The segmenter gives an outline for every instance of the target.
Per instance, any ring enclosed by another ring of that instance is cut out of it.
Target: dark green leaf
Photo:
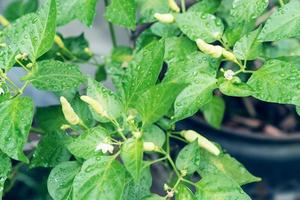
[[[75,156],[81,158],[88,159],[92,157],[97,155],[101,155],[101,153],[96,151],[95,151],[98,144],[105,141],[106,138],[109,137],[109,133],[103,128],[99,126],[98,126],[87,131],[74,140],[68,146],[69,151]]]
[[[10,161],[9,157],[0,151],[0,199],[2,199],[2,197],[4,189],[4,185],[6,180],[9,175],[10,172],[12,168],[11,159]]]
[[[38,62],[36,68],[33,73],[26,76],[23,80],[28,80],[38,89],[52,91],[60,91],[78,87],[82,83],[85,81],[85,77],[83,75],[80,71],[78,66],[74,64],[64,63],[59,61],[49,60]]]
[[[166,115],[169,110],[172,106],[178,94],[181,92],[185,85],[184,84],[168,83],[164,83],[156,85],[150,88],[145,92],[139,96],[137,102],[136,107],[142,117],[144,124],[150,124],[157,121],[158,120],[165,115]]]
[[[213,15],[207,13],[193,12],[185,12],[187,13],[179,14],[177,15],[176,20],[177,23],[182,32],[187,35],[190,39],[194,40],[199,39],[199,38],[204,40],[209,43],[213,42],[220,38],[222,36],[224,28],[222,21],[218,18],[217,18]]]
[[[54,167],[61,162],[69,160],[70,156],[71,156],[66,147],[69,142],[70,144],[71,138],[68,136],[64,134],[66,133],[60,132],[53,132],[46,135],[40,140],[38,145],[34,152],[33,157],[31,161],[30,167]]]
[[[204,105],[202,109],[204,116],[205,119],[208,123],[209,124],[215,128],[220,128],[222,120],[223,120],[225,109],[225,104],[224,100],[220,97],[216,96],[214,96],[210,102],[208,104]]]
[[[127,176],[126,169],[117,161],[115,156],[101,156],[103,157],[92,158],[84,162],[80,172],[76,175],[73,186],[73,199],[80,200],[96,200],[94,199],[112,200],[121,199],[124,190],[126,185]]]
[[[180,34],[180,30],[179,29],[176,25],[172,24],[165,24],[158,22],[157,22],[153,24],[150,29],[151,29],[152,33],[158,36],[163,37],[169,37],[176,36]]]
[[[80,170],[81,166],[78,162],[74,161],[67,161],[69,162],[65,162],[61,163],[54,168],[51,172],[49,176],[47,184],[48,186],[48,190],[51,197],[55,200],[72,200],[73,192],[73,182],[75,177]]]
[[[23,148],[26,142],[32,122],[33,114],[33,103],[31,99],[27,97],[17,97],[12,100],[7,101],[0,103],[0,114],[1,112],[0,119],[0,149],[11,158],[25,162],[29,162],[27,158],[23,152]]]
[[[70,37],[63,39],[63,42],[65,46],[72,54],[73,55],[77,58],[85,61],[90,59],[91,57],[91,56],[88,52],[87,54],[86,48],[90,47],[89,46],[89,44],[84,35],[85,34],[81,34],[81,35],[73,37]]]
[[[7,6],[4,12],[4,16],[10,21],[13,21],[22,16],[28,13],[34,12],[37,10],[38,6],[38,0],[14,0]]]
[[[80,99],[79,94],[77,94],[70,102],[71,105],[74,110],[79,117],[84,123],[85,125],[89,127],[93,127],[95,123],[95,120],[94,120],[91,112],[88,105]]]
[[[181,171],[185,171],[186,169],[187,174],[192,174],[197,170],[199,165],[201,161],[200,153],[200,149],[198,143],[198,141],[195,141],[185,146],[179,153],[176,160],[176,167]]]
[[[117,24],[128,28],[135,29],[136,25],[136,4],[135,0],[112,0],[110,5],[106,8],[105,13],[105,18],[109,21],[115,24]]]

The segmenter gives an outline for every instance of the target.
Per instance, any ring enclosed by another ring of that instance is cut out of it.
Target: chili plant
[[[205,0],[188,3],[184,0],[180,3],[170,0],[104,0],[106,7],[104,15],[109,24],[113,46],[112,53],[103,58],[90,50],[88,42],[83,35],[66,38],[55,29],[77,19],[88,26],[92,26],[96,10],[97,0],[44,0],[38,9],[38,1],[14,1],[0,17],[2,28],[0,41],[0,197],[12,188],[20,166],[52,168],[48,181],[48,192],[54,200],[93,200],[140,199],[147,200],[172,199],[185,200],[200,199],[245,200],[251,198],[241,189],[243,185],[261,180],[248,172],[245,168],[218,145],[193,130],[176,130],[176,123],[193,115],[200,110],[209,124],[215,127],[220,127],[225,107],[223,96],[247,97],[251,96],[263,101],[300,106],[300,74],[297,49],[286,51],[284,42],[297,43],[300,29],[300,0],[272,2],[266,0]],[[35,108],[32,98],[22,95],[29,84],[40,90],[55,92],[62,105]],[[151,165],[163,165],[170,177],[159,186],[166,192],[159,195],[150,190],[153,180],[159,178],[150,172]],[[129,30],[133,40],[132,46],[118,46],[113,25],[121,26]],[[26,73],[21,87],[14,83],[7,74],[13,67],[22,68]],[[95,77],[82,74],[78,65],[88,64],[96,66],[98,70]],[[101,82],[107,77],[113,82],[113,89],[105,87]],[[29,137],[29,133],[40,136],[39,142]]]

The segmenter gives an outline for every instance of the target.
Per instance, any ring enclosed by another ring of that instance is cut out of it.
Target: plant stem
[[[115,47],[117,46],[117,45],[115,32],[113,24],[110,22],[108,22],[109,29],[112,42],[114,48]],[[108,0],[104,0],[105,6],[106,7],[107,7],[109,3],[108,4]]]
[[[187,141],[182,138],[179,137],[174,135],[170,135],[170,137],[178,140],[183,142],[188,143]]]
[[[42,129],[33,127],[31,127],[30,132],[38,133],[41,134],[45,134],[45,133]]]
[[[164,157],[154,160],[146,164],[143,168],[147,167],[154,164],[162,161],[167,159],[167,156],[164,156]]]
[[[186,12],[186,4],[185,0],[181,0],[181,2],[182,12]]]

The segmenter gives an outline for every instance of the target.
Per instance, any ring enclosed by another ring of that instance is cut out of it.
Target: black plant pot
[[[243,133],[223,127],[219,131],[207,125],[198,117],[194,117],[183,121],[177,125],[178,129],[193,129],[210,139],[218,143],[229,153],[242,163],[251,172],[257,176],[261,177],[271,188],[280,188],[279,191],[284,187],[288,187],[292,189],[289,185],[295,182],[293,190],[300,192],[300,135],[297,135],[280,138],[269,137],[264,134],[250,133]],[[275,191],[271,191],[272,194]]]

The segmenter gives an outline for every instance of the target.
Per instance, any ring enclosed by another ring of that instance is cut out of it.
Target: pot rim
[[[224,135],[228,135],[242,138],[255,140],[259,141],[280,142],[300,142],[300,134],[290,134],[286,137],[274,137],[268,136],[262,132],[255,132],[255,134],[254,135],[251,131],[247,132],[242,132],[234,130],[234,129],[223,126],[222,125],[220,129],[213,128],[215,127],[210,126],[206,123],[203,122],[199,116],[194,116],[189,119],[195,123],[201,124],[204,128],[219,132],[220,132]]]

